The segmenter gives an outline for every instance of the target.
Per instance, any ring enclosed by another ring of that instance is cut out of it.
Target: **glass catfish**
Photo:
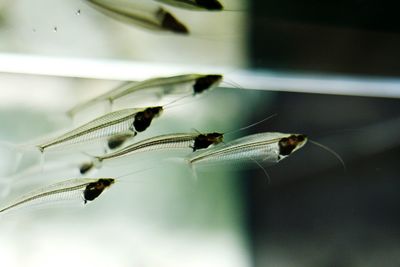
[[[32,191],[13,201],[11,203],[0,210],[0,214],[2,213],[16,210],[20,208],[24,208],[34,206],[39,207],[51,204],[56,204],[61,202],[66,203],[83,201],[84,204],[94,200],[103,193],[105,189],[109,188],[115,182],[115,178],[78,178],[64,181],[40,188],[36,190]]]
[[[145,5],[139,1],[133,0],[126,1],[116,0],[86,0],[90,5],[100,12],[116,20],[129,24],[138,26],[153,31],[167,31],[179,34],[189,34],[188,28],[173,15],[158,5]]]
[[[137,92],[148,92],[156,96],[161,97],[169,95],[175,95],[177,94],[185,96],[192,94],[197,95],[203,92],[219,85],[223,78],[223,76],[218,74],[185,74],[187,75],[182,75],[166,77],[151,78],[140,82],[127,82],[116,88],[85,102],[79,104],[72,108],[67,112],[68,116],[73,117],[74,115],[92,105],[105,101],[111,104],[116,100],[129,95],[133,95]]]
[[[74,144],[91,141],[98,139],[111,137],[116,134],[120,134],[128,132],[133,132],[134,134],[145,131],[150,125],[153,119],[159,116],[163,110],[162,106],[142,108],[141,109],[133,108],[124,109],[112,112],[97,118],[89,122],[48,141],[36,146],[40,149],[41,153],[50,148]]]
[[[226,162],[232,162],[254,160],[262,160],[271,163],[277,163],[290,155],[305,145],[307,141],[307,137],[302,134],[290,134],[274,132],[264,132],[243,137],[221,146],[216,146],[212,148],[193,154],[188,160],[191,166],[203,164],[214,164]]]
[[[222,11],[224,8],[222,4],[217,0],[154,0],[162,3],[180,8],[197,11]]]
[[[136,153],[158,150],[183,149],[189,148],[195,151],[206,148],[218,144],[223,141],[223,134],[213,132],[215,133],[208,133],[204,134],[196,133],[182,133],[161,135],[146,139],[123,148],[117,151],[100,156],[94,157],[93,161],[89,163],[85,163],[81,165],[80,170],[81,174],[88,172],[93,166],[100,167],[102,162],[105,160],[111,160],[116,158],[123,157]]]

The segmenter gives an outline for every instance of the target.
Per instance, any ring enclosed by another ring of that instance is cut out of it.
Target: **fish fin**
[[[106,101],[104,109],[105,114],[109,113],[113,111],[113,100],[109,99],[107,100],[109,101]]]
[[[0,159],[1,157],[0,166],[0,174],[4,176],[5,176],[16,173],[19,170],[23,157],[28,150],[34,150],[37,148],[33,147],[32,147],[17,145],[5,142],[0,142]]]
[[[251,157],[249,157],[249,159],[261,168],[267,180],[267,184],[270,184],[271,183],[271,179],[270,176],[264,167],[255,159]]]
[[[103,161],[101,157],[93,157],[93,158],[92,162],[95,168],[100,169],[102,166]]]
[[[171,158],[163,159],[166,161],[172,163],[179,164],[183,164],[187,166],[188,166],[188,170],[190,171],[191,175],[191,179],[196,182],[197,182],[198,178],[197,173],[195,169],[195,166],[191,163],[190,162],[187,158],[173,157]]]
[[[192,175],[192,181],[196,183],[197,183],[198,179],[198,177],[194,164],[193,164],[188,161],[187,162],[189,167]]]

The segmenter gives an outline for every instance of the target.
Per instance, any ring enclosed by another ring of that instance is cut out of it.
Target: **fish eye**
[[[222,4],[220,3],[216,0],[197,0],[195,1],[197,5],[202,7],[208,10],[222,10],[223,8]]]
[[[193,86],[194,92],[194,94],[202,93],[204,91],[208,89],[213,85],[218,82],[222,80],[222,75],[208,75],[198,78]]]

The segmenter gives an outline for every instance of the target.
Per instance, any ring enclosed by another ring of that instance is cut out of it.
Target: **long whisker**
[[[249,157],[250,161],[251,160],[261,168],[265,175],[267,179],[267,184],[270,184],[271,183],[271,179],[270,176],[266,170],[257,160],[252,158],[253,157]]]
[[[166,108],[165,108],[166,106],[165,104],[163,107],[164,109],[168,109],[179,107],[190,104],[199,100],[194,98],[193,99],[186,101],[185,102],[170,106],[169,106]],[[183,97],[176,100],[174,100],[173,103],[168,103],[167,105],[173,104],[174,102],[178,102],[176,101],[179,100],[189,97],[193,96],[191,95],[193,94],[188,94],[190,95],[187,95]],[[206,97],[208,96],[203,96]]]
[[[163,104],[163,108],[168,108],[166,107],[170,108],[175,107],[170,105],[174,105],[173,104],[180,101],[186,98],[191,96],[191,94],[189,94],[184,96],[183,96],[179,98],[175,99],[168,103],[164,105]]]
[[[150,170],[154,169],[154,167],[150,167],[152,168],[147,168],[139,170],[126,173],[122,175],[117,176],[116,178],[119,179],[130,176],[131,175],[140,173]]]
[[[234,133],[248,129],[264,122],[278,115],[276,112],[275,114],[273,114],[261,120],[244,127],[240,128],[236,130],[229,131],[224,134],[225,135]]]
[[[341,164],[343,168],[344,172],[347,172],[347,168],[345,163],[344,161],[339,154],[330,148],[315,141],[308,139],[309,142],[319,147],[320,147],[329,152],[337,158]]]
[[[235,88],[244,89],[244,88],[237,83],[230,80],[227,80],[225,77],[224,80],[221,82],[231,86]]]

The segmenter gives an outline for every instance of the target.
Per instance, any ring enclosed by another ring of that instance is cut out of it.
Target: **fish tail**
[[[100,169],[102,167],[103,159],[100,157],[93,157],[93,158],[92,162],[94,167],[98,169]]]
[[[32,149],[32,147],[23,146],[9,143],[5,142],[0,142],[0,159],[1,157],[0,166],[0,175],[2,175],[6,176],[12,174],[13,174],[19,170],[23,157],[28,150]]]

